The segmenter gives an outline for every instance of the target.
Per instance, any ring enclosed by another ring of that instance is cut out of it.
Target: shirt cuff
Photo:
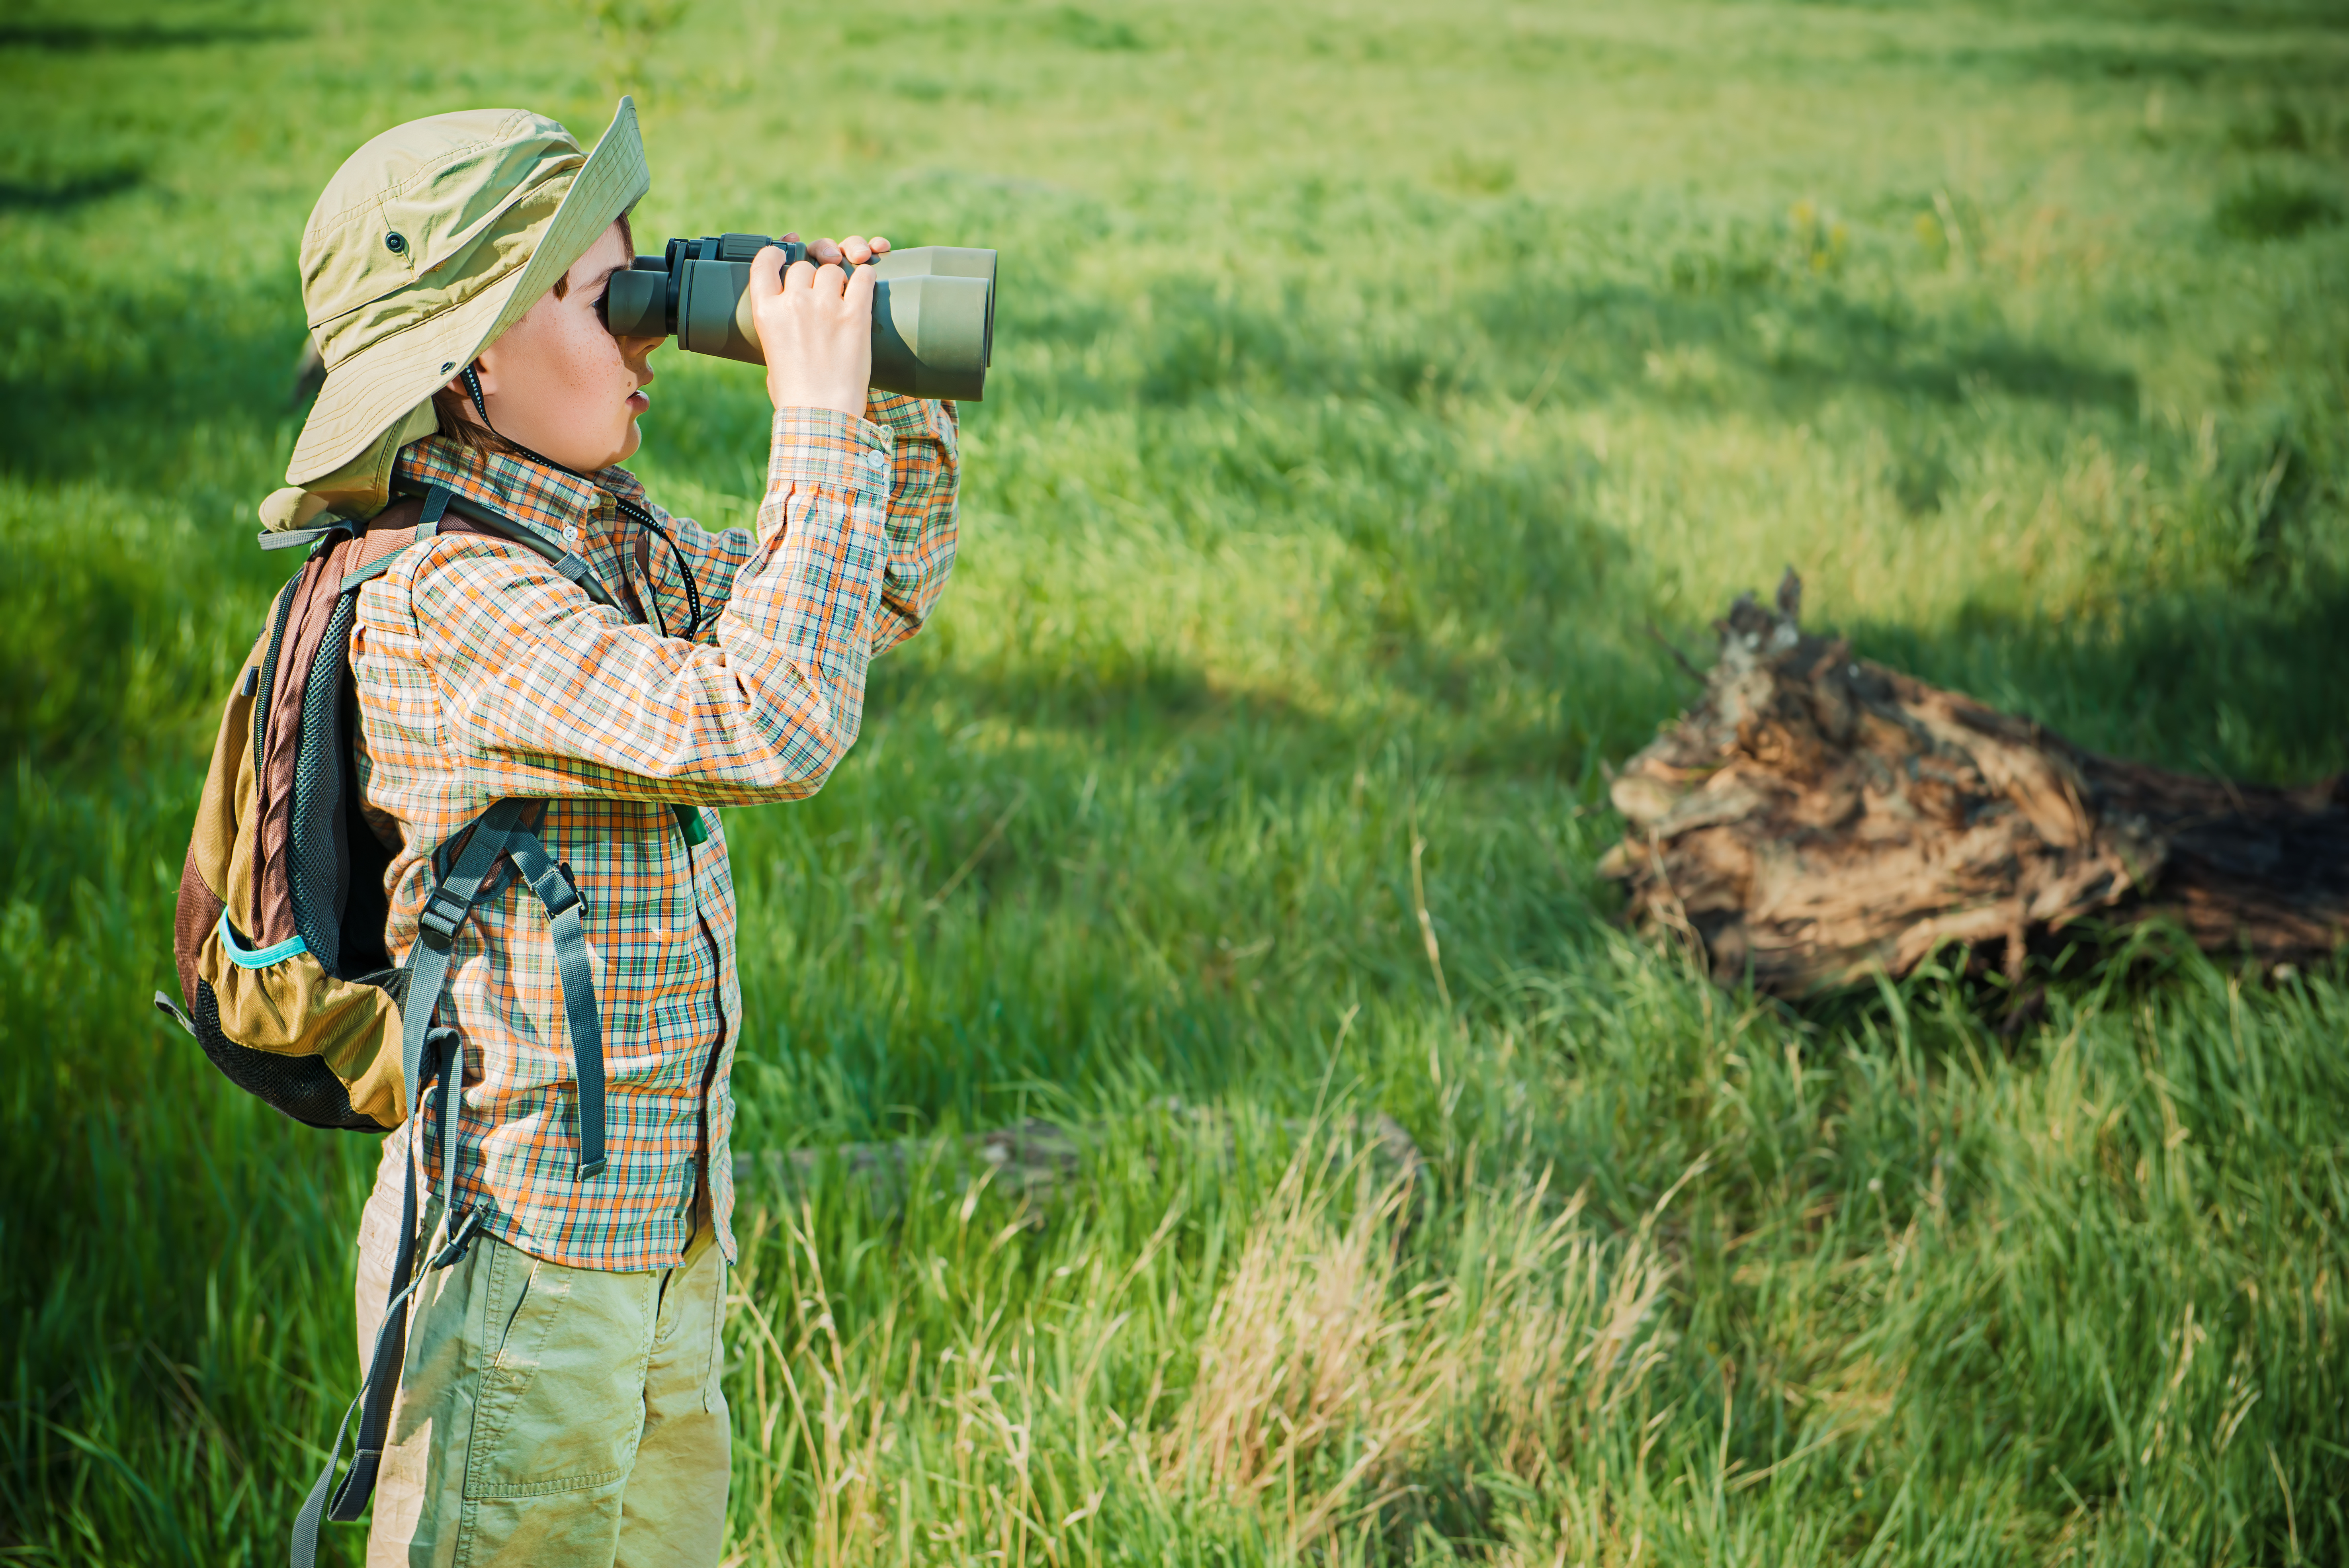
[[[889,493],[895,440],[893,432],[882,425],[828,408],[788,407],[775,410],[769,474],[769,492],[786,484],[810,484],[864,494],[885,502]]]
[[[935,402],[909,395],[874,390],[868,394],[867,421],[885,426],[898,435],[911,434],[924,437],[931,434],[931,411]]]

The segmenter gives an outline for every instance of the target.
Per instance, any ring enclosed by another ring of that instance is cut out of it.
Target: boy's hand
[[[879,236],[867,240],[861,236],[852,236],[836,244],[827,237],[808,243],[808,257],[818,265],[835,264],[844,260],[854,265],[861,265],[891,250],[890,242]],[[801,237],[796,232],[781,236],[785,241],[796,240]]]
[[[870,377],[870,336],[874,279],[867,269],[845,275],[838,261],[860,264],[886,250],[886,242],[854,236],[840,246],[826,239],[810,246],[811,255],[823,255],[823,265],[804,260],[783,271],[781,249],[768,246],[753,261],[750,275],[753,316],[767,368],[770,397],[776,408],[812,407],[836,409],[854,420],[865,411]]]

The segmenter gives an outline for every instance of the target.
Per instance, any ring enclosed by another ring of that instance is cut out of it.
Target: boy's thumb
[[[761,249],[752,260],[749,276],[750,291],[754,301],[772,296],[781,292],[783,265],[786,254],[781,247],[771,245]]]

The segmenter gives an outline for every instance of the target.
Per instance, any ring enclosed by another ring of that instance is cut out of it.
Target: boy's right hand
[[[775,408],[812,407],[836,409],[854,420],[865,412],[871,370],[871,326],[874,283],[874,272],[861,265],[852,276],[834,265],[817,265],[806,259],[782,270],[783,251],[773,245],[761,250],[752,262],[750,280],[755,324],[766,364],[768,389]]]

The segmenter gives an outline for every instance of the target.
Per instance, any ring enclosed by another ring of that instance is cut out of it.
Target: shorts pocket
[[[625,1477],[633,1458],[644,1420],[644,1376],[653,1328],[651,1274],[572,1270],[500,1246],[495,1262],[504,1277],[492,1279],[485,1294],[482,1341],[486,1352],[467,1463],[464,1493],[468,1499],[520,1498],[593,1488]]]

